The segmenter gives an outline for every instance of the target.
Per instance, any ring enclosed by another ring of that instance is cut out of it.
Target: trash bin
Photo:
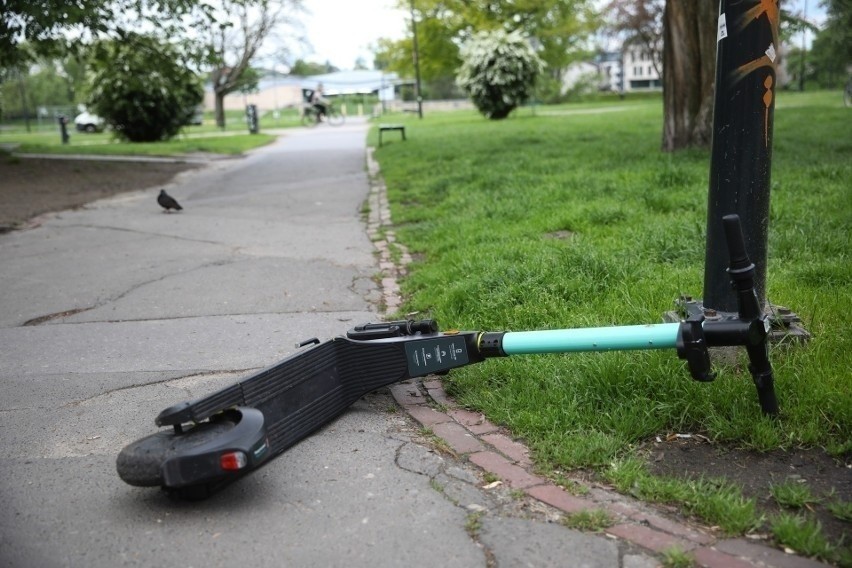
[[[257,109],[256,105],[252,104],[246,106],[246,118],[248,129],[250,134],[257,134],[259,131],[259,123],[258,118]]]

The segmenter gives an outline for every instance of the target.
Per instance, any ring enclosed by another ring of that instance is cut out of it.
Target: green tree
[[[38,58],[30,68],[29,81],[30,98],[35,106],[74,106],[84,101],[86,84],[85,67],[85,62],[72,54],[61,58]]]
[[[83,0],[75,2],[64,0],[4,0],[0,14],[0,67],[6,67],[29,57],[28,51],[20,48],[24,43],[28,44],[35,55],[55,55],[66,52],[99,37],[119,37],[127,30],[125,23],[149,25],[162,30],[172,30],[182,25],[181,18],[187,16],[197,5],[203,5],[202,0]],[[127,15],[117,19],[116,14]]]
[[[252,67],[248,67],[241,76],[239,81],[239,85],[236,90],[242,94],[246,95],[258,92],[260,79],[262,78],[262,73],[257,69]]]
[[[641,46],[643,50],[650,54],[651,62],[658,75],[662,77],[663,17],[665,5],[665,0],[610,0],[604,10],[607,15],[606,28],[620,37],[624,44],[633,44]]]
[[[462,49],[463,62],[457,78],[460,87],[469,94],[475,105],[483,115],[491,119],[502,119],[528,98],[543,67],[543,63],[529,44],[519,31],[508,33],[499,29],[494,31],[477,33]]]
[[[565,68],[582,53],[585,40],[597,25],[598,19],[589,0],[414,0],[413,4],[408,0],[399,0],[398,7],[408,12],[413,11],[417,23],[419,58],[421,76],[427,87],[437,91],[442,82],[453,77],[461,64],[460,47],[474,36],[475,32],[491,30],[518,31],[533,41],[540,57],[547,65],[547,73],[554,79],[560,78]],[[376,68],[394,71],[403,76],[413,77],[413,44],[410,37],[399,41],[379,40],[374,49]]]
[[[822,87],[835,88],[841,86],[847,81],[852,63],[852,3],[848,0],[827,0],[822,3],[826,7],[827,19],[824,28],[820,30],[813,42],[810,60],[813,67],[813,76]]]
[[[225,128],[224,97],[241,89],[241,78],[257,55],[264,41],[278,25],[287,23],[294,13],[301,8],[301,0],[220,0],[218,10],[208,13],[209,24],[204,31],[205,35],[203,42],[207,47],[209,61],[212,63],[211,82],[214,93],[216,125]]]
[[[339,70],[338,68],[332,65],[327,60],[324,64],[306,61],[302,59],[297,59],[291,67],[290,72],[291,75],[302,76],[310,76],[331,73]]]
[[[359,56],[355,60],[353,68],[355,70],[369,70],[369,68],[365,59],[364,58]]]
[[[200,80],[189,67],[187,58],[176,47],[149,36],[130,34],[124,40],[105,42],[97,46],[92,64],[93,73],[89,107],[111,125],[119,137],[134,142],[149,142],[170,139],[188,122],[203,97]]]
[[[506,31],[519,31],[534,42],[538,54],[545,64],[548,72],[553,78],[559,78],[569,64],[585,54],[585,39],[600,26],[600,20],[592,3],[585,0],[452,0],[457,16],[453,21],[461,23],[458,38],[463,40],[480,30],[502,29]]]
[[[424,85],[422,94],[427,98],[442,98],[450,95],[456,72],[461,63],[458,41],[455,36],[456,31],[447,26],[447,21],[440,18],[440,13],[423,10],[415,11],[417,25],[419,58],[421,78]],[[396,41],[380,39],[374,49],[374,66],[378,69],[395,72],[402,77],[415,77],[413,40],[410,36]]]

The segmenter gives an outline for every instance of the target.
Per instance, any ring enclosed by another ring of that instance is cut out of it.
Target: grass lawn
[[[505,121],[490,122],[472,111],[399,118],[408,126],[408,142],[392,141],[376,151],[387,186],[398,238],[416,257],[402,286],[407,299],[400,313],[419,311],[435,317],[443,326],[464,329],[515,330],[655,323],[680,294],[701,296],[710,151],[687,151],[671,155],[659,152],[662,111],[659,99],[523,109]],[[715,383],[695,383],[673,351],[512,357],[453,371],[444,384],[461,404],[480,411],[527,440],[542,471],[592,468],[614,478],[637,444],[665,432],[698,433],[731,446],[759,451],[804,446],[823,447],[832,455],[849,457],[852,447],[852,339],[846,334],[852,326],[852,265],[850,261],[852,225],[852,110],[843,108],[840,93],[780,93],[776,108],[767,289],[770,302],[794,309],[814,338],[804,347],[775,344],[771,350],[781,411],[780,421],[762,417],[752,380],[744,365],[721,367]],[[746,532],[754,523],[736,522],[730,532]]]
[[[27,132],[20,122],[0,130],[0,143],[17,145],[15,151],[25,153],[134,155],[162,155],[171,156],[197,152],[235,155],[271,142],[276,136],[264,134],[264,129],[273,129],[300,126],[300,119],[297,109],[286,109],[275,116],[267,112],[260,120],[261,133],[257,135],[248,134],[244,114],[230,111],[226,115],[226,128],[222,130],[216,126],[211,113],[205,116],[203,125],[185,127],[179,135],[168,142],[146,143],[129,143],[118,140],[109,131],[95,134],[75,132],[71,124],[69,145],[62,145],[58,126],[52,123],[46,124]]]
[[[277,137],[266,134],[243,134],[209,137],[189,138],[179,137],[167,142],[135,143],[116,141],[108,134],[86,134],[86,143],[62,145],[58,142],[22,142],[14,151],[22,153],[81,154],[98,155],[136,155],[177,156],[198,152],[235,155],[269,143]]]

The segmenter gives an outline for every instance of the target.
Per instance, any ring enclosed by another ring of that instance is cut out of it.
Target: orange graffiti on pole
[[[780,17],[780,12],[777,0],[753,0],[755,5],[741,15],[735,26],[738,32],[744,31],[750,24],[764,16],[770,27],[772,41],[762,56],[746,63],[733,71],[732,84],[736,84],[750,74],[762,68],[766,67],[770,69],[763,83],[766,90],[762,97],[765,108],[765,142],[768,147],[768,132],[769,110],[774,99],[773,88],[773,76],[775,72],[775,61],[777,57],[777,52]]]

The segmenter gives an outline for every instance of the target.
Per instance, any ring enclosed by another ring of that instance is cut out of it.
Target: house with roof
[[[623,92],[632,92],[656,90],[662,89],[661,73],[662,69],[662,61],[654,61],[652,54],[642,46],[634,43],[625,43],[621,50],[601,52],[597,54],[593,60],[571,66],[563,76],[563,92],[569,90],[580,81],[583,73],[587,76],[593,69],[597,76],[596,86],[600,91]]]
[[[243,110],[248,104],[256,105],[259,111],[264,112],[300,106],[304,101],[304,91],[316,89],[320,83],[326,96],[369,94],[376,94],[381,102],[394,100],[397,87],[407,81],[400,80],[396,73],[371,70],[338,71],[337,72],[306,77],[287,75],[270,71],[265,73],[258,83],[258,91],[251,93],[234,92],[224,98],[225,110]],[[214,108],[214,97],[212,86],[208,85],[205,90],[204,107]]]

